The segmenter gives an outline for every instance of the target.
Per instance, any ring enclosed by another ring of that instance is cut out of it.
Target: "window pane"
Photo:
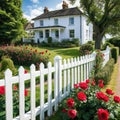
[[[43,38],[43,31],[40,31],[39,34],[40,38]]]
[[[58,25],[58,19],[54,19],[54,24],[57,25]]]
[[[40,26],[43,26],[43,20],[40,20]]]
[[[58,38],[59,36],[59,31],[57,29],[55,32],[55,37]]]
[[[74,24],[74,18],[72,17],[70,18],[69,19],[69,24],[72,25]]]
[[[69,36],[70,38],[74,38],[74,30],[70,30],[69,32]]]
[[[49,36],[49,30],[45,30],[45,35],[47,39]]]

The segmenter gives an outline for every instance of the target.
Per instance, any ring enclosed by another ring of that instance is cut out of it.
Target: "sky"
[[[63,0],[25,0],[21,0],[23,1],[22,6],[23,16],[29,20],[27,21],[31,21],[32,18],[34,18],[39,15],[42,14],[45,6],[48,7],[49,11],[55,10],[62,9],[62,4]],[[64,0],[65,1],[68,3],[69,7],[69,8],[79,6],[79,0],[76,0],[76,3],[73,5],[70,4],[69,0]]]

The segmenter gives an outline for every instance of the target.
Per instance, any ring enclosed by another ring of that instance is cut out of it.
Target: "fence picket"
[[[36,94],[35,89],[36,88],[35,83],[36,85],[35,80],[35,65],[32,64],[30,67],[30,71],[31,83],[31,119],[34,120],[35,120],[35,105],[36,101],[35,103],[36,99],[36,95],[35,97]]]
[[[40,120],[44,120],[44,64],[42,62],[40,65],[40,108],[41,106],[40,113]]]
[[[23,81],[24,73],[24,68],[21,66],[19,69],[19,101],[20,99],[19,104],[19,108],[20,120],[24,120],[25,108],[25,99],[24,96],[25,98],[24,91],[24,86],[25,88],[24,83],[24,79]]]
[[[12,97],[13,99],[12,92],[12,80],[11,82],[12,74],[12,73],[8,68],[5,72],[5,93],[6,103],[5,101],[6,107],[6,120],[12,120],[13,118],[13,104]]]
[[[48,64],[48,115],[49,117],[52,113],[52,103],[51,105],[52,101],[52,74],[51,69],[52,65],[50,61]]]

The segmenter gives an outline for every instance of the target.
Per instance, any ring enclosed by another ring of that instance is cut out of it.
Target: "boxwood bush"
[[[103,69],[96,74],[95,73],[94,77],[97,83],[98,81],[99,80],[101,79],[104,80],[104,84],[106,85],[109,81],[111,77],[112,71],[113,73],[114,64],[114,60],[112,57],[103,68]]]
[[[119,48],[117,47],[112,47],[111,50],[111,57],[115,60],[115,64],[117,62],[119,54]]]

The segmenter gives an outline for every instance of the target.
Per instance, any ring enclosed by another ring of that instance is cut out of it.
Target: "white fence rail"
[[[5,73],[5,79],[1,80],[0,81],[0,86],[5,86],[6,106],[6,120],[35,120],[37,115],[40,115],[40,120],[44,120],[45,118],[45,113],[47,110],[47,116],[51,116],[52,113],[58,109],[58,103],[70,93],[70,91],[74,86],[74,84],[84,80],[88,79],[95,62],[96,53],[95,52],[90,55],[88,55],[81,57],[73,58],[65,60],[66,59],[62,60],[61,56],[56,56],[54,59],[54,65],[52,66],[51,62],[48,63],[48,67],[46,69],[43,63],[40,64],[40,66],[39,70],[35,70],[35,66],[31,65],[30,69],[30,73],[24,74],[24,68],[22,67],[19,68],[19,72],[18,76],[12,76],[12,72],[8,69]],[[12,89],[12,85],[18,83],[19,85],[19,116],[15,118],[13,118],[13,100]],[[24,94],[25,86],[25,82],[29,80],[30,82],[30,98],[31,109],[29,112],[25,113],[25,98]],[[36,80],[37,77],[39,77],[39,81],[40,83],[41,84],[37,85],[40,89],[39,91],[40,97],[39,106],[36,106]],[[105,63],[104,64],[109,60],[109,51],[111,51],[107,48],[104,52]],[[45,93],[45,85],[47,85],[47,93]],[[45,99],[46,94],[47,96],[47,102]],[[46,81],[45,76],[47,76],[47,80]]]

